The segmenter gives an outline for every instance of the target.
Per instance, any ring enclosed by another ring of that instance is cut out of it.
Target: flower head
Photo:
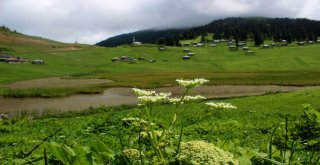
[[[150,95],[146,95],[138,96],[138,100],[140,104],[140,105],[144,105],[153,104],[162,103],[168,101],[168,97],[172,94],[170,93],[154,93]]]
[[[130,117],[128,118],[123,118],[122,120],[124,124],[129,125],[138,126],[147,125],[148,123],[148,122],[142,119],[135,117]]]
[[[156,94],[155,93],[155,91],[149,91],[136,88],[132,88],[133,91],[135,95],[140,96],[148,96]]]
[[[181,149],[178,155],[177,154],[177,159],[183,164],[187,164],[200,165],[205,164],[218,165],[238,165],[238,161],[234,158],[233,154],[230,153],[221,149],[210,143],[205,142],[201,141],[192,141],[184,143],[182,141],[181,145]]]
[[[201,100],[206,99],[206,98],[200,95],[195,95],[197,96],[186,96],[182,99],[181,97],[171,98],[170,97],[169,102],[175,104],[181,101],[181,103],[186,102],[190,102],[197,101]]]
[[[197,78],[192,80],[188,79],[178,79],[176,80],[178,83],[180,85],[187,88],[188,89],[202,85],[208,82],[209,82],[209,80],[201,78]]]
[[[122,151],[122,154],[127,158],[128,158],[131,163],[136,164],[141,164],[140,157],[140,151],[136,149],[130,148],[132,149],[126,149]]]
[[[210,108],[211,109],[234,109],[238,108],[230,103],[218,102],[208,102],[204,104],[208,105]]]

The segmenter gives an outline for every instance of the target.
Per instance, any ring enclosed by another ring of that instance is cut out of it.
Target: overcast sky
[[[320,0],[0,0],[0,25],[4,25],[10,28],[26,34],[39,36],[64,42],[76,42],[93,44],[112,36],[133,31],[151,28],[163,28],[188,27],[206,24],[215,19],[229,17],[253,16],[276,17],[288,17],[295,18],[299,17],[320,20],[320,11],[319,13]]]

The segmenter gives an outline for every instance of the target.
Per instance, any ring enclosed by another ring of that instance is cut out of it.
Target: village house
[[[190,44],[188,43],[182,43],[179,45],[184,46],[190,46]]]
[[[185,48],[184,50],[183,48],[183,52],[190,52],[190,49]]]
[[[190,56],[186,55],[187,56],[183,56],[182,59],[185,60],[189,60],[190,58]]]
[[[196,47],[203,47],[205,45],[202,43],[197,43]]]
[[[37,60],[33,60],[32,63],[33,64],[44,64],[44,61],[39,59],[35,59]]]
[[[1,54],[0,57],[0,61],[5,62],[10,58],[13,57],[12,55],[8,54]]]
[[[246,50],[246,55],[254,55],[254,51],[250,50],[248,50],[247,52]]]
[[[296,44],[301,46],[306,44],[305,43],[304,41],[303,41],[301,41]]]
[[[142,42],[140,42],[136,41],[134,36],[133,35],[133,40],[132,45],[142,45]]]
[[[237,47],[232,45],[233,46],[229,46],[229,50],[232,51],[236,51],[237,49]]]
[[[266,44],[262,46],[264,47],[262,48],[270,48],[270,45]]]
[[[195,54],[196,53],[191,53],[191,52],[186,55],[190,56],[194,56]]]
[[[160,51],[164,51],[166,49],[164,47],[160,47],[159,50]]]
[[[239,42],[238,46],[242,47],[247,45],[246,44],[246,43],[242,41],[243,42]]]
[[[250,48],[248,47],[242,47],[243,50],[248,50]]]
[[[120,58],[118,57],[114,57],[110,60],[113,62],[119,62],[120,60]]]
[[[7,59],[6,62],[12,64],[14,64],[21,63],[21,59],[19,59],[15,57],[11,57]]]

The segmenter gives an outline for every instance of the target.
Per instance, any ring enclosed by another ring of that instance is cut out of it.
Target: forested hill
[[[136,40],[145,43],[154,43],[163,44],[171,46],[178,45],[181,40],[193,39],[199,36],[204,36],[209,33],[213,34],[212,40],[215,39],[228,39],[232,38],[238,41],[243,41],[249,39],[253,39],[256,45],[260,45],[266,40],[280,41],[285,40],[289,43],[293,41],[315,41],[320,35],[320,21],[299,18],[295,19],[291,18],[272,18],[252,17],[247,18],[228,18],[216,20],[206,25],[187,29],[163,30],[147,30],[126,34],[124,34],[110,38],[101,42],[97,43],[97,45],[104,46],[114,46],[132,43],[133,35]],[[204,38],[208,37],[201,37]]]
[[[144,30],[126,34],[123,34],[109,38],[96,44],[97,45],[101,46],[112,47],[125,44],[131,44],[133,41],[133,37],[134,37],[136,41],[144,43],[154,43],[156,44],[170,38],[174,36],[178,36],[185,30],[183,29],[170,29],[168,30]],[[165,43],[169,43],[170,45],[169,41],[165,41]],[[173,44],[175,43],[170,43]]]
[[[191,39],[200,35],[207,35],[207,33],[213,33],[213,39],[227,39],[232,38],[236,40],[241,40],[254,39],[256,45],[263,43],[263,40],[267,39],[277,41],[285,40],[289,43],[293,41],[306,41],[308,40],[313,41],[317,40],[317,37],[320,37],[320,21],[305,19],[297,18],[299,19],[283,18],[260,18],[228,18],[224,19],[216,20],[204,26],[192,28],[185,31],[180,35],[179,39]]]

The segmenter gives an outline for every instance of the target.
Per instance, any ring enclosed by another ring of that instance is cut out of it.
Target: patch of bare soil
[[[67,79],[56,77],[52,77],[54,78],[46,78],[30,80],[21,81],[5,85],[4,86],[4,87],[8,87],[14,89],[18,89],[37,88],[61,88],[78,87],[90,85],[100,84],[109,83],[113,82],[113,81],[106,79]]]
[[[311,89],[316,87],[314,86],[299,87],[297,86],[288,86],[266,85],[217,85],[215,86],[201,86],[193,89],[190,93],[192,95],[201,95],[206,97],[207,98],[215,98],[232,97],[247,96],[260,95],[268,93],[281,92],[288,92],[300,90]],[[184,92],[182,87],[167,87],[163,88],[159,88],[155,90],[158,91],[171,92],[173,96],[177,96],[182,95],[183,91]]]

